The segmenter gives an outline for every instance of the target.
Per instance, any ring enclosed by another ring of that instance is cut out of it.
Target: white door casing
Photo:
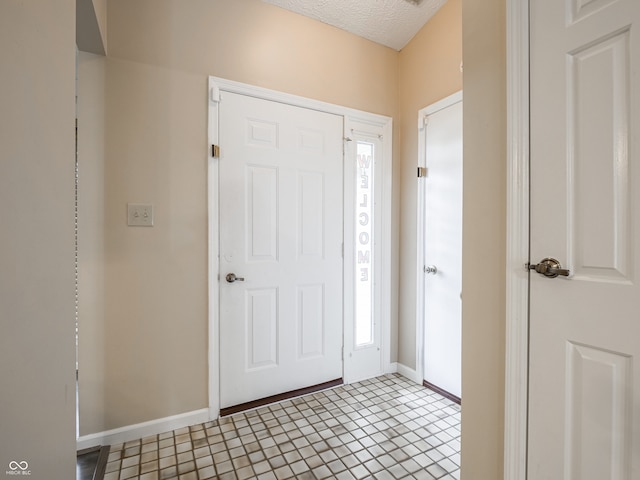
[[[640,256],[636,247],[640,232],[638,137],[640,114],[639,77],[640,41],[636,31],[640,26],[640,4],[635,0],[552,1],[536,0],[531,5],[531,263],[537,263],[545,257],[554,257],[572,273],[570,277],[547,278],[532,271],[530,281],[530,353],[528,451],[528,476],[529,480],[559,478],[570,480],[632,480],[640,477],[640,371],[634,364],[640,356],[640,286],[638,280]]]
[[[418,179],[418,259],[417,350],[419,383],[423,380],[457,397],[461,398],[461,337],[462,187],[462,92],[457,92],[421,110],[418,115],[419,139],[419,165],[426,168],[426,176]],[[423,270],[426,266],[435,267],[437,271]]]
[[[380,192],[379,244],[377,252],[380,274],[380,297],[376,299],[380,315],[381,335],[379,355],[385,372],[393,371],[390,355],[391,287],[391,244],[392,122],[391,118],[314,100],[215,77],[209,77],[208,96],[209,103],[208,116],[208,145],[219,145],[219,126],[220,96],[226,91],[341,116],[344,120],[344,137],[355,129],[374,132],[382,139],[381,171],[377,186]],[[224,341],[220,335],[220,293],[222,277],[221,263],[218,253],[220,249],[219,186],[222,180],[219,172],[220,162],[208,148],[208,178],[209,286],[209,415],[211,419],[218,418],[220,410],[220,373],[222,360],[219,348]],[[344,332],[353,330],[353,305],[351,301],[353,291],[354,269],[344,267],[343,272],[344,303],[343,308]],[[344,265],[353,265],[356,257],[354,244],[345,231],[344,250]],[[353,191],[345,189],[344,211],[345,225],[348,218],[355,219]],[[359,372],[350,369],[360,362],[347,362],[344,366],[344,379],[346,383],[358,378]],[[348,183],[355,181],[347,160],[345,160],[344,181]]]
[[[342,225],[343,118],[336,115],[223,91],[220,100],[220,252],[221,278],[220,289],[221,381],[221,404],[223,408],[342,378]],[[245,280],[230,282],[225,278],[230,272]]]

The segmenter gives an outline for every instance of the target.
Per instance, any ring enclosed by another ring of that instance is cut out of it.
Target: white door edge
[[[525,268],[529,253],[529,0],[507,0],[507,34],[506,38],[507,52],[507,203],[506,314],[505,402],[504,459],[504,480],[526,480],[527,440],[528,369],[528,291],[529,275]]]
[[[425,296],[424,292],[425,282],[423,269],[425,256],[424,247],[425,242],[424,229],[424,210],[426,190],[423,181],[418,181],[417,192],[417,222],[416,293],[416,357],[415,377],[417,383],[422,384],[424,379],[424,343],[425,315]],[[426,139],[424,134],[426,117],[462,101],[463,97],[463,91],[458,91],[418,111],[418,167],[426,167]]]
[[[391,300],[391,230],[392,168],[392,144],[393,126],[391,117],[371,113],[246,84],[210,76],[208,82],[208,143],[207,147],[208,169],[207,177],[208,185],[208,273],[209,325],[208,344],[209,384],[208,388],[209,402],[209,413],[211,421],[219,417],[220,407],[219,306],[220,269],[218,256],[219,248],[219,203],[217,195],[219,176],[217,159],[213,159],[211,145],[218,145],[218,128],[219,124],[218,107],[220,99],[219,92],[225,91],[343,116],[345,120],[345,126],[354,122],[362,123],[381,128],[384,137],[383,150],[382,181],[379,187],[382,191],[382,268],[381,330],[382,334],[381,351],[383,372],[391,371],[390,344]],[[345,217],[354,218],[354,206],[345,204]],[[354,257],[353,246],[345,244],[345,259]],[[344,328],[352,328],[352,318],[345,315]],[[348,379],[347,372],[343,372],[343,378]]]

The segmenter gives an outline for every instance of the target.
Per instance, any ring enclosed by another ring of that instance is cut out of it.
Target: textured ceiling
[[[265,2],[320,21],[397,50],[401,50],[447,0],[262,0]]]

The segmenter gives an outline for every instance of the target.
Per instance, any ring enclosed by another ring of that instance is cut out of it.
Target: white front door
[[[343,155],[343,117],[234,93],[222,92],[219,109],[219,140],[221,152],[219,162],[220,264],[220,401],[223,408],[342,378],[342,329]]]
[[[636,0],[535,0],[531,3],[531,216],[530,263],[537,264],[547,257],[554,257],[571,275],[552,278],[532,270],[530,277],[530,357],[528,467],[528,480],[628,480],[640,478],[640,284],[640,137],[640,2]],[[567,273],[547,268],[547,274]]]
[[[461,324],[462,248],[462,102],[458,94],[451,104],[426,116],[426,143],[425,164],[428,170],[425,180],[424,237],[425,285],[424,304],[424,379],[431,385],[456,397],[461,398]]]

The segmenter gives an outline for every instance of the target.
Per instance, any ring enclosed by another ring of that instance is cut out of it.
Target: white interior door
[[[640,479],[640,368],[636,365],[640,356],[640,253],[638,249],[640,234],[640,157],[638,151],[639,117],[640,3],[636,0],[536,0],[531,3],[531,260],[535,265],[546,257],[555,257],[571,275],[552,278],[531,271],[530,282],[530,354],[528,479],[600,480]]]
[[[453,103],[426,116],[426,164],[424,222],[425,297],[424,342],[424,379],[430,384],[456,397],[461,398],[461,324],[462,246],[462,102],[460,98]]]
[[[342,378],[342,338],[343,146],[342,142],[343,120],[340,116],[223,91],[219,105],[220,181],[219,191],[220,229],[220,399],[223,408]],[[239,278],[232,282],[225,277],[232,273]]]

